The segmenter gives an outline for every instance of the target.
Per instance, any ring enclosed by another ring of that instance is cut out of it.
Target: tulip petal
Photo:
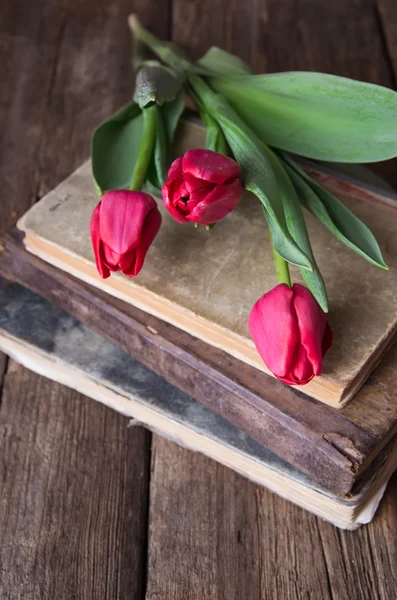
[[[223,218],[235,208],[241,199],[243,194],[243,190],[242,185],[239,179],[236,179],[230,183],[216,186],[209,194],[203,193],[202,191],[192,192],[188,206],[191,202],[195,204],[187,218],[190,221],[198,223],[202,225],[209,225]]]
[[[241,169],[237,162],[230,158],[219,153],[203,149],[194,149],[186,152],[182,159],[182,167],[185,180],[190,175],[198,179],[218,184],[222,184],[230,179],[239,178],[241,175]]]
[[[278,379],[289,385],[303,385],[307,383],[316,375],[320,375],[322,371],[322,358],[331,345],[332,341],[332,330],[328,324],[326,315],[308,289],[299,284],[295,284],[290,288],[284,284],[280,284],[263,296],[254,306],[249,317],[249,328],[257,349],[265,363]]]
[[[154,209],[150,210],[146,217],[142,230],[142,234],[139,246],[131,253],[125,256],[119,264],[121,269],[126,276],[137,276],[143,266],[147,251],[155,238],[160,228],[162,218],[157,206]]]
[[[166,183],[162,188],[162,194],[164,205],[173,218],[180,223],[184,223],[188,222],[185,215],[178,209],[178,205],[176,202],[174,205],[173,190],[172,185]]]
[[[305,287],[299,284],[294,284],[292,289],[294,293],[294,304],[299,327],[301,342],[307,353],[307,357],[312,366],[315,375],[320,375],[322,372],[322,361],[323,355],[322,348],[322,344],[327,322],[327,317],[309,290]]]
[[[172,163],[168,173],[168,176],[163,188],[169,195],[172,200],[175,196],[180,197],[181,194],[184,193],[188,194],[185,185],[183,177],[182,166],[182,158],[180,157]]]
[[[269,369],[279,378],[290,377],[291,371],[300,342],[300,336],[295,313],[293,290],[285,284],[280,284],[257,301],[251,312],[248,325],[252,337],[260,355]]]
[[[148,194],[141,192],[125,190],[107,191],[102,198],[100,205],[100,238],[112,251],[120,255],[126,254],[139,245],[143,226],[146,216],[150,210],[157,206],[153,198]]]
[[[314,377],[314,373],[312,372],[306,379],[298,380],[296,378],[282,377],[275,375],[277,379],[290,386],[294,386],[298,385],[300,386],[305,385],[311,381]]]
[[[186,188],[182,172],[182,158],[178,157],[171,165],[166,183],[162,186],[162,195],[165,206],[175,220],[182,223],[188,222],[183,213],[178,208],[178,202],[181,197],[188,196],[189,194]]]
[[[118,266],[121,256],[120,254],[113,252],[113,250],[107,246],[107,245],[102,242],[102,251],[107,265],[111,272],[112,271],[116,271],[120,270],[120,267]]]
[[[184,178],[185,184],[189,194],[196,192],[201,192],[204,194],[210,193],[218,184],[212,182],[199,179],[193,176],[188,173],[184,173]]]
[[[134,249],[128,253],[122,256],[119,263],[120,269],[126,276],[132,277],[136,275],[135,270],[136,261],[136,257],[137,251]]]
[[[323,338],[322,343],[322,351],[323,357],[330,348],[332,344],[333,337],[333,333],[331,328],[327,321],[327,323],[325,329]]]
[[[303,345],[299,345],[292,370],[291,374],[295,385],[298,384],[302,385],[308,382],[314,377],[314,373],[313,368],[309,359],[305,348]]]
[[[90,221],[90,230],[93,248],[97,269],[101,277],[105,279],[110,276],[110,271],[106,264],[105,258],[103,254],[103,250],[100,235],[100,209],[101,201],[96,207],[93,212]]]
[[[182,161],[182,157],[178,157],[177,159],[173,161],[168,172],[167,182],[178,180],[178,179],[183,180]]]
[[[137,252],[135,270],[135,274],[138,274],[142,267],[148,250],[159,230],[161,225],[162,217],[156,206],[156,210],[152,210],[148,215],[147,219],[146,219],[140,246],[137,248]]]

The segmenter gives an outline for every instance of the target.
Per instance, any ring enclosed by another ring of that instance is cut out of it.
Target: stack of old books
[[[397,325],[397,236],[397,204],[391,193],[353,182],[307,164],[306,168],[369,224],[380,242],[390,273],[372,268],[342,246],[313,219],[307,219],[318,262],[328,284],[331,323],[335,342],[325,361],[325,373],[303,388],[288,388],[268,374],[250,338],[246,319],[255,300],[276,284],[270,259],[270,248],[258,203],[248,196],[232,214],[210,232],[176,223],[164,213],[163,225],[147,257],[144,269],[135,280],[116,273],[104,281],[96,273],[88,227],[90,215],[98,200],[92,185],[90,166],[87,162],[25,214],[16,228],[5,237],[0,258],[0,348],[30,368],[78,390],[135,419],[156,432],[211,457],[341,527],[354,528],[372,518],[390,476],[397,465],[397,348],[391,348]],[[182,127],[180,144],[185,148],[202,146],[202,129],[188,120]]]

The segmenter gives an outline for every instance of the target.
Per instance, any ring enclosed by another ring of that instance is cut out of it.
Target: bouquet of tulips
[[[162,196],[165,207],[177,222],[211,227],[235,209],[246,190],[255,195],[263,208],[264,219],[270,230],[276,271],[279,284],[256,301],[249,318],[249,330],[263,360],[276,377],[290,385],[303,385],[322,372],[322,360],[332,341],[332,333],[327,321],[328,304],[325,285],[311,248],[302,208],[309,211],[342,242],[378,268],[387,269],[377,242],[370,230],[346,206],[307,175],[295,160],[294,154],[324,161],[351,163],[375,162],[397,156],[397,93],[385,88],[321,73],[301,72],[255,75],[242,60],[214,46],[196,63],[190,62],[178,47],[160,40],[142,26],[134,15],[128,21],[133,34],[136,83],[133,99],[94,131],[92,147],[92,166],[95,185],[102,198],[91,217],[91,236],[99,274],[104,278],[119,270],[133,278],[142,268],[146,254],[161,225],[161,215],[151,194]],[[170,164],[172,144],[177,125],[185,106],[186,94],[193,100],[206,127],[206,148],[190,150]],[[299,266],[305,286],[291,282],[288,263]],[[161,60],[146,60],[147,48]]]

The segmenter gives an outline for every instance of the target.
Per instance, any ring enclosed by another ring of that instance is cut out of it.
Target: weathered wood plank
[[[62,36],[64,15],[57,2],[52,0],[46,0],[41,3],[39,12],[33,3],[23,0],[3,3],[0,12],[0,53],[3,58],[0,62],[0,80],[8,83],[0,87],[0,123],[2,134],[2,142],[0,146],[0,175],[2,186],[0,233],[5,231],[36,199],[39,192],[39,174],[37,156],[41,145],[43,124],[45,120],[51,92],[53,74],[58,61],[58,52]]]
[[[124,418],[79,395],[32,374],[11,362],[0,412],[0,473],[2,501],[0,505],[0,596],[5,600],[58,599],[84,598],[91,599],[140,598],[144,595],[146,548],[146,514],[150,434],[139,428],[128,429]],[[43,0],[39,6],[25,0],[2,4],[0,12],[0,77],[5,82],[0,91],[2,143],[0,149],[0,175],[2,182],[0,233],[6,229],[33,203],[62,179],[88,156],[91,132],[96,125],[130,97],[133,87],[130,61],[131,45],[126,19],[129,12],[136,10],[144,22],[161,35],[167,35],[169,4],[166,0],[154,4],[148,0],[108,2]]]
[[[152,471],[158,482],[157,500],[162,493],[166,516],[176,514],[166,495],[178,502],[177,515],[186,517],[179,523],[162,523],[170,532],[178,526],[178,541],[183,534],[183,527],[194,543],[192,548],[182,544],[186,557],[170,555],[169,540],[164,540],[164,547],[157,546],[157,565],[151,557],[149,578],[169,587],[171,577],[175,579],[174,586],[176,595],[168,597],[215,598],[217,593],[209,594],[206,584],[219,591],[219,597],[234,597],[223,592],[236,589],[235,598],[239,597],[239,588],[251,591],[257,581],[261,581],[262,596],[255,587],[252,597],[276,597],[271,586],[275,580],[285,582],[288,573],[287,589],[292,590],[290,598],[307,597],[317,598],[315,590],[320,589],[321,597],[327,598],[327,574],[324,563],[319,559],[320,566],[308,564],[308,573],[300,571],[305,563],[301,546],[296,550],[300,535],[310,545],[306,530],[306,518],[315,519],[269,495],[262,496],[258,489],[239,478],[235,486],[226,487],[224,481],[231,473],[224,469],[223,473],[211,470],[205,458],[198,457],[197,473],[191,459],[180,461],[176,467],[174,452],[165,452],[163,462]],[[267,4],[238,2],[233,12],[229,3],[213,2],[212,18],[204,20],[208,27],[199,19],[184,20],[183,5],[200,6],[202,15],[208,4],[178,1],[175,4],[174,21],[175,39],[183,42],[189,49],[196,39],[196,56],[212,42],[237,51],[258,70],[268,69],[309,68],[307,60],[313,61],[313,68],[326,69],[323,65],[328,61],[330,71],[356,76],[359,70],[367,81],[369,70],[375,80],[387,84],[388,72],[384,57],[379,49],[381,44],[373,29],[372,18],[373,4],[362,0],[353,3],[335,2],[320,7],[318,2],[284,2],[282,11],[274,0]],[[43,108],[49,100],[38,98],[42,91],[52,89],[48,75],[48,64],[52,65],[52,73],[59,71],[64,75],[65,69],[57,66],[56,57],[58,46],[56,41],[62,34],[60,24],[65,15],[65,7],[54,2],[50,18],[49,13],[42,2],[38,12],[34,3],[14,2],[7,5],[3,10],[14,11],[0,24],[5,35],[0,42],[8,56],[1,66],[5,71],[1,78],[9,84],[2,89],[0,106],[8,108],[16,93],[25,95],[13,108],[20,126],[18,130],[8,111],[2,122],[2,132],[8,132],[6,136],[9,158],[2,154],[0,164],[4,196],[2,203],[8,207],[6,227],[35,199],[76,166],[88,153],[88,138],[83,119],[75,118],[74,130],[82,128],[81,146],[74,134],[65,127],[63,136],[49,128],[42,142],[36,124],[42,122]],[[396,528],[396,497],[397,487],[395,478],[392,490],[395,496],[389,491],[380,516],[366,531],[372,532],[367,537],[359,533],[342,535],[343,543],[330,537],[327,557],[328,573],[335,598],[342,598],[346,589],[351,597],[372,597],[391,598],[396,595],[395,576],[392,567],[396,560],[396,551],[391,538]],[[114,18],[113,24],[115,34],[112,44],[107,36],[105,46],[110,43],[110,57],[118,53],[119,59],[111,59],[106,51],[100,56],[115,67],[109,70],[100,65],[105,74],[98,85],[94,77],[84,71],[78,82],[89,81],[91,101],[95,96],[97,114],[90,122],[94,124],[127,98],[129,91],[129,54],[120,40],[121,24],[119,29]],[[197,485],[208,469],[209,480],[207,500],[215,496],[231,507],[234,495],[243,507],[237,514],[231,509],[215,520],[211,517],[209,502],[205,503],[202,512],[195,505],[194,512],[189,512],[183,500],[181,475],[167,478],[175,486],[170,488],[162,477],[163,486],[157,476],[162,468],[177,472],[177,468],[185,469],[185,476],[189,475],[195,485],[190,488],[189,503],[200,499]],[[96,19],[95,29],[102,20],[104,30],[107,16],[115,15],[120,5],[127,12],[135,9],[129,2],[108,3],[108,15],[99,3],[78,3],[80,14],[87,24],[89,19]],[[85,118],[90,120],[89,108],[84,109],[84,102],[77,92],[72,104],[67,104],[67,96],[62,93],[62,83],[59,79],[58,91],[53,93],[61,110],[59,115],[74,113],[83,110]],[[162,10],[158,3],[139,2],[138,8],[142,7],[142,20],[162,34]],[[78,574],[81,583],[89,585],[102,573],[85,567],[75,572],[62,561],[67,573]],[[52,134],[66,150],[69,132],[71,139],[71,151],[67,164],[51,148]],[[37,43],[41,44],[39,37],[44,29],[48,37],[44,39],[52,53],[52,63],[45,52],[37,52],[31,32],[36,31]],[[63,597],[54,593],[56,560],[55,553],[52,559],[53,572],[46,571],[48,597]],[[197,535],[208,530],[211,543],[217,544],[218,550],[212,545],[207,555],[216,559],[213,566],[204,553],[208,547]],[[248,509],[259,506],[268,509],[259,523],[249,517]],[[275,16],[279,9],[281,19],[291,11],[289,28],[276,27]],[[26,550],[26,533],[30,526],[30,520],[25,521],[26,528],[19,537],[22,548]],[[43,159],[41,170],[32,159],[41,146]],[[162,581],[159,574],[153,579],[153,569],[170,568]],[[17,23],[25,19],[26,31],[22,34],[16,33]],[[12,489],[15,504],[23,498],[21,490]],[[317,548],[311,552],[318,558],[318,537],[313,526],[309,531],[313,533]],[[203,592],[200,597],[190,585],[192,577]],[[84,51],[89,41],[78,37],[80,53]],[[28,577],[24,580],[26,589],[34,589],[34,579]],[[32,437],[35,431],[31,422],[22,433]],[[76,79],[73,74],[64,90],[71,92]],[[50,119],[52,129],[60,126],[55,112]],[[155,598],[156,588],[150,584],[147,598]],[[235,545],[240,550],[237,560],[229,548]],[[103,437],[98,436],[96,453],[101,451]],[[49,523],[55,531],[56,514],[52,513]],[[6,577],[11,578],[16,571],[14,561]],[[40,13],[41,30],[32,23]],[[198,561],[194,551],[197,546],[205,549],[197,555],[203,559]],[[19,591],[13,588],[8,598],[18,598]],[[73,17],[72,31],[78,30],[77,18]],[[61,549],[68,549],[69,541],[63,538]],[[16,158],[23,165],[19,171],[15,170]],[[38,393],[51,395],[47,389],[37,388]],[[88,587],[87,598],[105,597],[92,594]],[[346,63],[345,47],[350,48],[350,57]],[[34,598],[46,598],[39,589]],[[333,38],[329,37],[330,22],[333,23]],[[371,547],[376,558],[371,562],[369,555]],[[60,503],[63,490],[53,500]],[[277,45],[266,36],[277,36]],[[17,451],[22,452],[23,440],[12,439],[22,445]],[[14,56],[13,49],[21,46],[22,50]],[[67,404],[62,388],[56,388]],[[101,508],[100,495],[97,496],[97,510]],[[90,557],[95,556],[96,548],[91,547]],[[217,583],[220,572],[224,587]],[[33,87],[41,79],[44,87]],[[161,448],[156,448],[157,457],[162,456]],[[24,133],[24,145],[17,143]],[[154,518],[152,524],[152,533],[158,521]],[[94,67],[97,57],[95,61],[81,70]],[[72,61],[68,68],[79,69]],[[243,525],[240,529],[232,527],[234,523]],[[29,68],[21,69],[20,64],[29,64]],[[246,485],[254,490],[246,494]],[[218,475],[219,481],[215,484],[212,479]],[[258,568],[266,563],[267,571]],[[280,531],[284,534],[280,542],[278,536]],[[295,37],[299,38],[297,44],[291,42]],[[64,441],[68,441],[68,434],[64,432]],[[159,22],[152,15],[159,13]],[[124,68],[119,72],[120,59]],[[272,545],[267,543],[268,538],[274,540]],[[124,598],[130,591],[124,588],[124,594]],[[264,26],[269,34],[261,33]],[[36,120],[31,113],[40,114]],[[58,450],[63,452],[64,445],[60,445]],[[368,584],[368,578],[372,578],[373,584]],[[277,524],[277,530],[273,527],[274,519]],[[295,550],[288,551],[292,543]],[[266,591],[264,582],[270,584]],[[337,71],[334,60],[341,70]],[[15,396],[15,405],[20,401]],[[208,520],[213,525],[209,530]],[[224,27],[228,27],[224,38]],[[80,56],[75,52],[74,60]],[[130,560],[126,552],[125,561]],[[189,588],[191,593],[183,595]],[[315,24],[305,28],[307,23]],[[98,33],[95,42],[98,47]],[[63,52],[72,51],[66,47]],[[50,506],[46,512],[51,515]],[[377,527],[380,520],[383,527]],[[22,597],[29,599],[28,593]]]
[[[354,533],[343,532],[322,521],[318,521],[319,532],[334,598],[378,598],[385,600],[396,597],[397,593],[397,579],[395,568],[397,561],[397,549],[396,536],[390,532],[395,531],[397,523],[397,474],[395,474],[390,483],[378,513],[373,522]]]
[[[101,0],[97,2],[86,2],[70,3],[65,10],[61,42],[52,81],[51,91],[41,138],[39,165],[40,184],[39,189],[40,197],[51,189],[85,160],[89,156],[92,133],[99,123],[131,98],[134,82],[131,60],[131,36],[127,23],[128,14],[135,11],[149,27],[162,36],[167,36],[169,7],[167,0],[162,0],[155,5],[148,0],[138,0],[131,2],[120,0],[114,3]]]
[[[376,0],[375,5],[378,17],[378,23],[381,43],[383,43],[383,49],[385,57],[388,62],[390,70],[392,74],[393,83],[393,87],[397,88],[397,10],[394,0]]]
[[[0,505],[0,526],[2,543],[0,550],[0,597],[5,600],[45,600],[79,598],[109,600],[142,597],[145,581],[145,564],[148,470],[150,434],[141,428],[128,428],[126,418],[61,386],[42,378],[11,362],[6,378],[0,417],[0,474],[2,501]]]
[[[333,600],[396,597],[397,583],[393,567],[396,563],[396,542],[394,532],[397,525],[397,510],[395,500],[397,477],[393,480],[380,513],[373,523],[353,533],[341,531],[249,482],[207,458],[190,452],[155,436],[152,455],[148,581],[147,599],[164,598],[168,600],[225,598],[259,600],[275,599],[292,600],[303,598]]]
[[[168,26],[169,2],[165,0],[154,3],[147,0],[109,2],[102,0],[95,2],[59,2],[55,0],[45,0],[40,3],[40,9],[27,0],[3,3],[0,13],[0,53],[4,58],[0,63],[0,79],[8,84],[0,88],[0,121],[2,136],[0,151],[0,176],[2,183],[2,200],[0,226],[0,234],[10,227],[27,208],[79,165],[88,157],[91,133],[100,122],[130,98],[133,88],[130,35],[126,20],[129,13],[136,11],[145,23],[160,35],[167,36]]]
[[[265,2],[228,2],[224,0],[204,0],[200,2],[181,0],[173,0],[172,40],[185,47],[189,54],[196,58],[203,54],[211,45],[216,45],[235,53],[248,62],[257,73],[296,70],[316,70],[392,86],[393,79],[378,28],[377,17],[373,3],[366,0],[358,0],[348,3],[340,0],[330,3],[320,3],[316,0],[287,0],[280,6],[279,0],[269,0]],[[382,5],[388,5],[390,16],[395,16],[394,0],[377,0]]]

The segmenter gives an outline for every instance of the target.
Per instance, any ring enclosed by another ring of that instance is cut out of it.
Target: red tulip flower
[[[243,188],[240,177],[241,173],[240,167],[233,159],[213,151],[201,149],[188,150],[184,155],[173,162],[169,171],[167,180],[162,189],[164,204],[175,220],[182,223],[191,222],[203,225],[209,225],[223,218],[235,208],[243,195]]]
[[[327,322],[327,317],[309,290],[300,284],[294,284],[291,288],[285,284],[279,284],[257,301],[252,310],[249,319],[249,329],[258,351],[270,371],[280,380],[290,385],[303,385],[309,382],[314,376],[322,374],[322,361],[325,354],[332,344],[332,331]]]
[[[160,227],[161,221],[161,215],[154,200],[150,195],[139,191],[116,190],[106,192],[92,214],[90,224],[92,242],[98,271],[102,278],[108,278],[111,271],[121,271],[126,275],[132,277],[137,275],[142,268],[146,254]]]

